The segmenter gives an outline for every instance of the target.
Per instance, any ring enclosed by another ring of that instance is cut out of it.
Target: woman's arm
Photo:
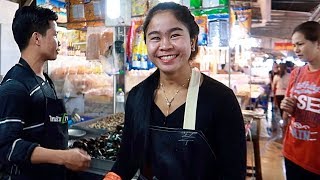
[[[222,173],[223,179],[239,179],[237,180],[245,179],[246,173],[246,154],[247,156],[246,147],[246,138],[245,133],[244,122],[241,111],[240,107],[235,96],[231,90],[230,90],[223,95],[219,101],[221,106],[216,110],[217,112],[216,120],[218,123],[216,128],[213,128],[217,131],[215,134],[217,142],[216,147],[218,164]]]
[[[126,103],[125,112],[125,122],[123,131],[121,144],[120,149],[117,156],[117,159],[111,170],[112,178],[115,174],[119,176],[121,179],[125,180],[130,179],[134,176],[138,169],[137,163],[134,160],[135,155],[133,149],[135,146],[133,143],[133,139],[135,130],[133,124],[133,120],[132,116],[134,108],[136,107],[132,107],[135,99],[134,98],[133,92],[130,92],[127,99]],[[109,173],[105,176],[110,178],[110,174]]]

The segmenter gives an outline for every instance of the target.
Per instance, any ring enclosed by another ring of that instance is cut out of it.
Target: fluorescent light
[[[159,2],[171,2],[180,3],[180,0],[159,0]]]
[[[107,16],[111,19],[116,19],[120,17],[120,0],[108,0],[106,1],[107,7],[106,5],[107,9],[106,7]]]

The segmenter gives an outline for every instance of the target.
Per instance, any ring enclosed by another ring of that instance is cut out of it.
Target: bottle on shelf
[[[125,110],[125,96],[124,98],[125,93],[123,92],[122,88],[120,88],[117,90],[116,97],[116,110],[115,112],[117,113],[126,111]]]

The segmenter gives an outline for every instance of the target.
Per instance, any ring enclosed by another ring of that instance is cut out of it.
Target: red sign
[[[275,42],[274,45],[274,50],[293,50],[293,44],[290,42]]]

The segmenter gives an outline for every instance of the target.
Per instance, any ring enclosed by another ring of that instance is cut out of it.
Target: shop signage
[[[291,42],[275,42],[274,44],[274,48],[272,49],[277,50],[293,50],[293,46]]]

